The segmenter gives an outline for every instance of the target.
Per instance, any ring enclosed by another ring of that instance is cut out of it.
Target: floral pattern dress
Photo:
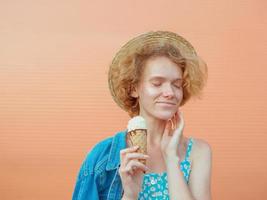
[[[160,173],[150,173],[144,174],[141,193],[140,191],[139,195],[138,200],[169,200],[168,188],[167,173],[168,172],[164,172]],[[182,172],[184,176],[184,178],[187,184],[188,184],[191,170],[191,160],[189,160],[189,158],[193,143],[193,138],[189,138],[189,142],[187,148],[185,159],[180,162],[180,169]]]

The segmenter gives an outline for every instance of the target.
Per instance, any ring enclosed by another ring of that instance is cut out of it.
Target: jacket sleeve
[[[96,179],[96,175],[93,171],[89,170],[88,161],[86,158],[83,163],[78,174],[72,198],[72,200],[99,200],[98,189],[97,181]]]

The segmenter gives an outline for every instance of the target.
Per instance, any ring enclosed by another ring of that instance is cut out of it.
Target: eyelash
[[[153,83],[152,82],[153,86],[157,87],[161,86],[161,83]],[[175,87],[180,89],[182,87],[174,84]]]
[[[153,83],[152,82],[153,86],[159,87],[161,84],[162,83]]]

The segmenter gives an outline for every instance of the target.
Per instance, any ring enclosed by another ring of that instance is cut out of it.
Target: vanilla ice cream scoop
[[[137,129],[147,129],[146,123],[144,118],[141,116],[138,116],[134,117],[128,121],[128,127],[127,125],[128,132],[130,132]]]

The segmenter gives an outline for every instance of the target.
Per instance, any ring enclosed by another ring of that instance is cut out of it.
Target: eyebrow
[[[157,76],[152,76],[149,80],[159,79],[164,80],[166,80],[166,78],[161,76],[155,75]],[[176,82],[177,81],[181,81],[184,79],[180,78],[175,78],[177,79],[172,80]]]

